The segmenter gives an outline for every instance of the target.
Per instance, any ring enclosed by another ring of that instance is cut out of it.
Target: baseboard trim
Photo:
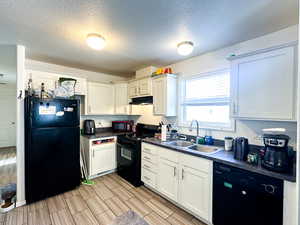
[[[111,173],[113,173],[117,171],[116,169],[112,169],[114,170],[105,171],[101,173],[99,173],[95,175],[89,176],[89,179],[95,179],[95,178],[110,174]]]
[[[26,201],[22,201],[18,202],[17,200],[16,205],[16,207],[20,207],[24,205],[26,205]]]

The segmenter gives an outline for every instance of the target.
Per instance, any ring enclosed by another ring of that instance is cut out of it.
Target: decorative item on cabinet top
[[[59,79],[61,78],[74,79],[76,80],[75,91],[75,95],[86,95],[87,93],[87,80],[84,78],[67,75],[41,71],[31,70],[27,70],[27,84],[31,79],[32,83],[32,89],[35,90],[40,90],[41,88],[41,83],[44,83],[45,89],[50,91],[53,92],[55,88],[57,88],[59,84]]]

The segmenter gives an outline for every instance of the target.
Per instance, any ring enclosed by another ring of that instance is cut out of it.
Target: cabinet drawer
[[[180,160],[182,165],[196,170],[208,173],[210,173],[212,168],[212,161],[210,160],[205,159],[189,155],[185,154],[182,154],[180,158],[181,158]]]
[[[156,155],[157,155],[157,149],[158,147],[154,145],[143,143],[142,146],[142,151],[149,154]]]
[[[159,148],[159,154],[160,158],[162,158],[169,161],[176,163],[180,162],[179,161],[179,154],[181,157],[181,154],[177,152],[170,150],[169,150],[165,148]]]
[[[149,170],[142,168],[141,173],[141,177],[142,175],[141,179],[144,183],[154,188],[156,188],[156,174],[152,172]]]
[[[142,161],[147,161],[152,163],[153,164],[157,164],[157,155],[147,154],[149,153],[142,152]]]
[[[142,160],[142,169],[150,170],[152,172],[157,173],[157,165],[154,164],[145,160]]]

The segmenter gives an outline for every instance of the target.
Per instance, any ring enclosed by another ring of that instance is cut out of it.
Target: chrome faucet
[[[195,122],[196,122],[197,135],[196,138],[196,144],[198,144],[200,136],[199,138],[199,122],[196,120],[192,120],[191,124],[190,125],[189,131],[192,131],[194,121]]]

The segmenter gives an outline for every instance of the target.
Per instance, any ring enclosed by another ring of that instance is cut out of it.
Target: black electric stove
[[[138,123],[136,127],[136,132],[134,133],[118,136],[117,143],[117,172],[121,177],[125,179],[133,185],[137,187],[142,185],[141,176],[141,143],[143,138],[154,137],[155,133],[158,132],[158,126]]]

